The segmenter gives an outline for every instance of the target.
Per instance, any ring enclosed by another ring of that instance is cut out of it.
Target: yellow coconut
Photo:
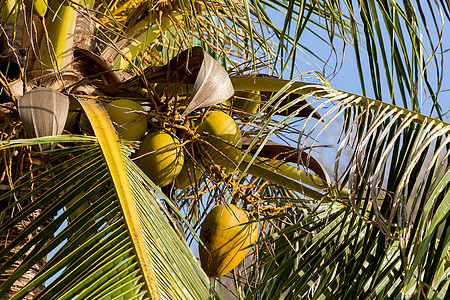
[[[194,183],[198,181],[204,172],[201,170],[199,165],[194,165],[194,162],[190,159],[185,159],[185,161],[181,170],[175,180],[175,187],[181,189],[185,189]]]
[[[206,143],[204,143],[204,147],[215,162],[227,168],[234,168],[234,163],[238,162],[241,154],[240,148],[242,147],[242,136],[239,128],[232,117],[221,111],[210,111],[203,122],[200,125],[197,130],[198,133],[203,134],[208,133],[202,138],[207,142],[212,145],[212,147]],[[224,154],[228,157],[227,159]]]
[[[119,137],[127,140],[134,141],[142,139],[145,134],[147,125],[147,120],[145,116],[140,112],[144,112],[143,107],[138,103],[131,100],[123,99],[119,99],[105,105],[105,108],[109,114],[110,118],[114,125]]]
[[[254,114],[258,109],[259,108],[259,104],[261,101],[261,96],[259,91],[253,91],[249,92],[245,91],[237,91],[234,96],[234,101],[233,103],[235,107],[250,114]]]
[[[181,144],[178,139],[167,133],[161,131],[153,132],[145,136],[141,144],[139,149],[134,156],[136,158],[135,162],[157,186],[164,186],[172,182],[173,180],[180,172],[184,162],[184,155],[181,147],[176,147]]]
[[[41,17],[44,17],[47,11],[47,1],[41,0],[36,0],[34,3],[33,9],[34,13]]]
[[[44,17],[47,11],[47,1],[43,0],[25,0],[24,2],[27,7],[31,9],[32,8],[33,8],[33,12],[37,15],[41,17]]]
[[[239,111],[242,111],[246,113],[241,113],[237,112],[236,114],[242,117],[248,117],[253,114],[257,111],[259,107],[259,103],[261,102],[261,96],[259,91],[250,91],[252,92],[244,91],[238,91],[234,93],[234,97],[232,101],[233,107]],[[227,100],[221,103],[227,108],[231,107],[231,100]]]
[[[210,277],[219,277],[226,274],[241,262],[250,250],[249,246],[257,241],[258,231],[258,223],[244,224],[252,220],[248,213],[231,204],[217,205],[209,212],[202,224],[200,232],[200,238],[208,250],[208,251],[201,245],[199,245],[199,250],[201,265],[206,274]]]

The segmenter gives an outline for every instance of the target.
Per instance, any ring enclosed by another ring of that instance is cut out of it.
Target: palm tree
[[[224,290],[238,299],[449,298],[448,208],[449,204],[448,127],[442,109],[444,67],[443,27],[448,26],[450,8],[447,2],[380,1],[181,1],[7,0],[1,4],[0,141],[0,234],[1,238],[0,295],[5,299],[160,299],[220,299]],[[198,262],[195,245],[202,247],[198,230],[213,205],[230,202],[248,211],[259,226],[259,237],[245,260],[222,278],[208,278]],[[151,172],[138,161],[159,151],[144,153],[144,144],[118,139],[116,133],[141,120],[145,120],[144,131],[163,132],[178,142],[162,146],[159,152],[176,154],[174,164],[155,163]],[[201,126],[213,111],[220,111],[238,125],[241,139],[216,136]],[[361,95],[332,86],[348,51],[355,55],[351,80],[360,83]],[[119,124],[103,107],[120,98],[140,103],[142,109],[131,109],[135,119]],[[330,145],[324,138],[333,139],[334,166],[327,168],[317,155]],[[163,166],[174,170],[162,184]],[[313,67],[299,71],[299,57]],[[184,168],[186,176],[183,185],[177,173]],[[326,134],[341,126],[340,135]],[[329,49],[324,56],[314,48]],[[282,16],[281,26],[274,17]]]

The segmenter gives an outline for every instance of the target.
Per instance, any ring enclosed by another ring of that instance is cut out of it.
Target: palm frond
[[[90,297],[96,299],[110,299],[117,297],[124,299],[139,299],[147,297],[149,292],[144,283],[142,262],[137,257],[135,247],[128,231],[129,225],[123,215],[109,170],[98,145],[92,137],[59,137],[25,140],[2,144],[2,150],[12,146],[17,147],[50,140],[63,142],[68,140],[79,143],[79,146],[56,150],[52,154],[51,166],[45,171],[46,166],[42,165],[32,170],[30,174],[41,170],[39,176],[23,182],[1,196],[2,203],[12,202],[1,211],[11,218],[4,219],[0,229],[2,234],[8,233],[17,225],[32,217],[39,210],[40,214],[30,222],[25,227],[2,251],[2,257],[9,257],[1,266],[2,273],[12,268],[13,272],[0,288],[2,294],[8,291],[12,283],[48,255],[51,259],[44,264],[40,272],[17,294],[11,299],[21,299],[36,287],[48,283],[35,299]],[[158,293],[162,299],[192,299],[213,297],[209,288],[209,282],[186,244],[172,228],[166,217],[162,214],[158,197],[146,186],[136,166],[127,157],[130,150],[125,147],[121,156],[125,164],[140,225],[139,230],[143,232],[145,243],[145,252],[148,257],[149,267],[153,270]],[[85,203],[91,204],[76,218],[67,224],[68,217]],[[29,240],[25,238],[36,231],[36,236]],[[14,250],[18,245],[22,246],[18,252]],[[16,211],[12,217],[10,211]],[[29,202],[30,197],[35,201]]]
[[[246,298],[278,299],[283,296],[294,297],[335,297],[341,299],[352,297],[411,297],[423,294],[430,298],[445,298],[450,280],[446,277],[448,265],[448,192],[449,124],[407,109],[365,97],[333,89],[326,83],[318,85],[284,81],[288,86],[283,90],[299,94],[299,100],[307,99],[323,114],[318,120],[308,117],[298,131],[297,149],[311,149],[320,140],[324,133],[342,117],[342,133],[335,141],[336,146],[333,185],[323,190],[327,193],[321,198],[312,199],[298,194],[283,197],[277,196],[283,190],[276,190],[260,198],[259,207],[263,208],[271,204],[284,209],[270,217],[278,230],[260,242],[258,254],[254,266],[247,266],[237,277],[244,276],[245,282],[236,281],[240,290],[245,290]],[[248,80],[235,78],[234,84],[250,89],[278,90],[265,78]],[[296,118],[294,113],[276,123],[275,128],[284,122],[292,122]],[[289,105],[275,105],[279,112],[287,110]],[[327,208],[330,199],[336,204],[333,209]],[[265,138],[269,139],[278,130],[272,130]],[[274,103],[282,103],[280,99],[274,96]],[[347,157],[342,155],[343,151],[351,152]],[[297,203],[302,203],[307,209],[303,209]],[[342,188],[348,188],[348,193]]]
[[[298,56],[308,64],[315,64],[330,80],[338,74],[346,62],[346,52],[353,51],[363,96],[379,99],[388,99],[391,103],[419,112],[426,109],[442,118],[442,110],[437,100],[442,83],[444,50],[442,44],[444,17],[439,11],[446,9],[445,5],[407,1],[400,3],[396,1],[345,1],[341,3],[335,3],[311,1],[270,1],[251,1],[255,8],[255,13],[273,34],[273,42],[277,55],[274,60],[280,65],[281,74],[290,78],[305,71],[305,67],[300,67]],[[430,98],[431,105],[425,105],[424,94]],[[282,23],[275,21],[279,15]],[[317,51],[318,48],[329,51]]]

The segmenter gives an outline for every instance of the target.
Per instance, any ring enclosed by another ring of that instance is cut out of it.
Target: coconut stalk
[[[173,12],[170,16],[166,16],[162,18],[161,23],[153,24],[149,27],[142,33],[135,38],[127,37],[117,43],[120,48],[120,55],[117,53],[112,61],[112,65],[115,69],[119,69],[119,70],[127,68],[132,60],[149,45],[177,23],[182,20],[183,16],[178,12]],[[107,48],[102,56],[106,57],[111,50]],[[135,26],[142,27],[142,21]],[[130,41],[127,43],[123,45],[123,41]],[[132,30],[133,33],[137,30]]]
[[[41,42],[41,47],[39,53],[39,57],[33,66],[33,70],[46,69],[62,70],[71,68],[71,66],[73,55],[73,48],[74,32],[77,15],[77,11],[72,7],[70,2],[65,0],[58,0],[52,1],[44,23],[44,37]],[[78,3],[78,0],[74,0],[73,3]]]
[[[222,144],[218,143],[214,146],[219,155],[211,157],[216,164],[230,169],[230,162],[232,161],[241,172],[250,174],[263,179],[300,193],[311,198],[319,200],[327,196],[322,192],[331,192],[335,195],[335,187],[328,182],[328,180],[309,173],[294,166],[290,165],[285,162],[267,158],[257,157],[255,158],[246,154],[238,160],[231,160],[227,154],[230,149],[225,149],[227,144]],[[343,188],[340,192],[340,198],[348,198],[348,190]]]

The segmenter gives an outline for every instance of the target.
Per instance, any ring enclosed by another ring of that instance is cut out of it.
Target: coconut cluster
[[[134,101],[126,99],[119,99],[105,105],[105,108],[114,126],[119,137],[120,138],[132,141],[141,141],[139,149],[134,156],[135,162],[154,183],[159,186],[165,186],[171,183],[180,172],[184,163],[184,156],[181,148],[179,139],[174,135],[169,132],[159,130],[147,132],[147,117],[144,108],[138,103]]]
[[[193,182],[199,180],[204,170],[199,164],[194,164],[192,158],[197,157],[197,153],[184,154],[186,150],[182,149],[180,140],[175,132],[163,130],[148,129],[148,120],[145,109],[138,102],[126,99],[119,99],[106,104],[105,108],[115,128],[119,138],[134,141],[140,141],[140,147],[133,157],[136,163],[155,184],[162,187],[172,183],[178,188],[185,189]],[[192,123],[192,127],[196,129],[197,147],[211,163],[222,166],[227,169],[232,169],[240,158],[242,142],[242,134],[234,119],[227,113],[217,110],[209,110]]]
[[[134,101],[125,99],[116,100],[104,106],[120,138],[133,141],[140,141],[140,145],[134,156],[134,161],[155,184],[162,187],[171,184],[180,189],[185,189],[193,183],[199,181],[205,170],[203,165],[194,162],[199,153],[188,152],[187,148],[194,149],[203,154],[203,159],[208,159],[212,165],[219,165],[228,170],[234,169],[241,156],[242,136],[240,129],[230,114],[237,108],[240,117],[255,113],[258,108],[257,98],[246,100],[237,97],[231,102],[223,103],[224,111],[216,110],[210,110],[194,119],[188,125],[194,134],[190,133],[189,139],[193,147],[182,147],[182,143],[177,135],[177,131],[170,131],[161,129],[155,130],[153,124],[149,126],[146,112],[140,104]],[[199,250],[201,265],[207,275],[211,277],[220,277],[227,273],[239,264],[249,251],[249,246],[256,241],[258,233],[258,226],[247,212],[232,204],[217,205],[209,212],[201,226],[200,238],[203,244],[199,246]],[[181,136],[181,140],[186,139],[186,131]],[[251,93],[257,97],[258,93]]]

